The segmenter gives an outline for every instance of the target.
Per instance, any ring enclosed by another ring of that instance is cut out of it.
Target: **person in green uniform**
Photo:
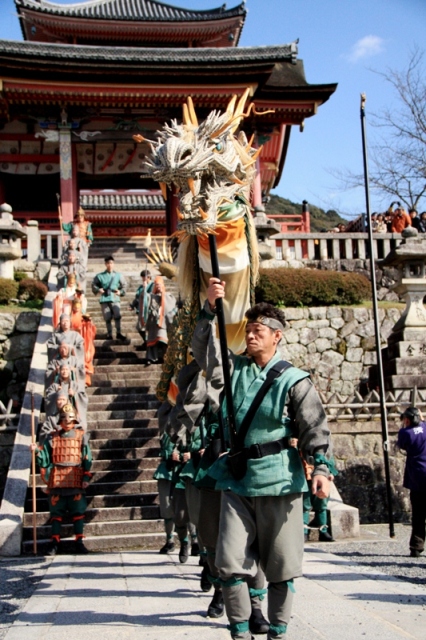
[[[36,458],[41,471],[42,480],[47,484],[51,529],[51,539],[47,555],[55,555],[59,549],[61,525],[63,517],[68,512],[72,518],[75,537],[75,552],[82,554],[89,553],[83,542],[84,515],[87,505],[85,491],[92,476],[91,472],[92,458],[88,436],[79,425],[74,407],[68,403],[61,408],[58,428],[47,436],[42,444],[30,444],[30,451],[36,451]]]
[[[136,312],[138,317],[137,325],[137,329],[143,340],[145,346],[146,340],[146,325],[149,311],[148,296],[152,291],[154,287],[154,282],[152,279],[151,272],[147,269],[145,269],[140,272],[140,276],[142,280],[141,284],[136,291],[134,299],[129,306],[129,310],[132,310]]]
[[[114,271],[114,259],[111,255],[105,258],[105,271],[96,275],[92,282],[92,290],[95,295],[101,293],[100,301],[103,317],[106,323],[107,333],[106,339],[112,339],[112,318],[114,318],[117,340],[126,340],[126,336],[121,333],[121,317],[120,298],[126,294],[126,282],[122,274]]]
[[[320,498],[312,494],[312,473],[314,469],[314,465],[309,465],[304,462],[304,466],[305,474],[308,486],[308,490],[303,493],[303,510],[304,532],[304,542],[309,541],[311,529],[318,529],[319,533],[319,542],[334,542],[334,539],[328,529],[327,507],[329,498]],[[333,459],[329,459],[329,466],[330,472],[329,479],[333,482],[333,477],[339,473],[335,467]],[[292,438],[289,442],[290,446],[297,448],[298,444],[297,438]],[[314,512],[314,518],[310,523],[311,510]]]
[[[268,613],[269,621],[268,640],[283,640],[290,620],[295,578],[302,575],[303,539],[303,493],[307,487],[301,459],[296,449],[289,446],[289,438],[297,437],[304,457],[314,465],[312,480],[312,494],[324,499],[329,493],[329,473],[327,457],[330,446],[330,435],[321,401],[307,373],[286,363],[285,368],[270,386],[250,422],[242,445],[240,457],[245,463],[245,472],[236,472],[229,454],[220,456],[208,473],[216,479],[216,489],[222,490],[221,511],[215,562],[218,567],[232,639],[252,640],[249,624],[251,605],[247,577],[255,575],[260,564],[268,582]],[[229,352],[232,392],[237,434],[244,418],[270,370],[281,361],[278,348],[284,332],[285,317],[283,312],[266,303],[260,303],[247,311],[246,339],[247,355],[237,356]],[[206,376],[210,401],[227,417],[226,401],[218,402],[218,392],[223,390],[223,376],[215,323],[215,299],[225,298],[225,283],[211,277],[207,291],[207,300],[194,333],[191,351]]]
[[[174,526],[174,513],[171,498],[173,471],[174,462],[173,464],[171,458],[175,446],[167,433],[163,433],[160,443],[160,454],[161,460],[154,474],[153,478],[157,480],[160,506],[160,515],[164,522],[166,537],[166,541],[159,551],[160,554],[166,554],[174,550],[175,545],[173,540]]]

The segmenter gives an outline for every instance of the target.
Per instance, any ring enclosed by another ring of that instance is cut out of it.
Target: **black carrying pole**
[[[385,400],[385,389],[381,348],[380,339],[380,330],[377,299],[377,292],[375,268],[375,260],[373,236],[370,214],[369,181],[366,137],[365,118],[365,106],[366,98],[365,94],[361,94],[361,119],[363,154],[364,177],[366,204],[366,212],[368,224],[368,238],[373,310],[376,342],[377,367],[379,379],[380,410],[381,416],[382,436],[385,474],[389,527],[389,534],[391,538],[395,537],[392,504],[392,496],[390,475],[388,430]]]
[[[225,319],[222,298],[217,298],[215,302],[219,333],[219,338],[223,372],[224,382],[224,392],[227,404],[227,411],[230,451],[232,454],[235,450],[236,430],[234,408],[232,394],[231,381],[228,354]],[[220,280],[220,275],[216,239],[215,234],[209,234],[209,243],[212,271],[212,276]],[[222,422],[219,419],[219,424]]]

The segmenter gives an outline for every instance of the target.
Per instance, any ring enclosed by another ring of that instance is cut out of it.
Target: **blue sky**
[[[342,191],[338,181],[329,171],[347,168],[357,172],[362,172],[362,158],[359,96],[364,91],[367,95],[367,132],[369,144],[374,140],[375,131],[370,125],[372,114],[395,104],[394,95],[383,79],[374,72],[405,68],[414,44],[423,47],[426,29],[426,0],[286,0],[246,0],[248,14],[239,46],[267,45],[289,43],[299,38],[299,56],[304,62],[307,80],[311,83],[339,83],[337,91],[314,117],[306,120],[304,133],[293,130],[286,164],[280,184],[274,192],[299,203],[304,199],[325,209],[336,208],[347,217],[353,217],[366,208],[363,190]],[[22,39],[13,0],[0,0],[0,39]],[[169,4],[189,8],[207,9],[220,6],[223,0],[170,0]],[[372,194],[372,211],[389,205],[388,201],[380,201]],[[235,6],[239,0],[227,1],[227,7]],[[69,0],[55,0],[61,4],[70,4]],[[420,210],[426,210],[425,200]]]

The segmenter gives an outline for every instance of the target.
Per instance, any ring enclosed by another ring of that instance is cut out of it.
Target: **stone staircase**
[[[90,250],[87,281],[88,310],[97,327],[95,370],[91,386],[87,390],[89,398],[88,413],[88,428],[93,456],[93,479],[87,491],[88,507],[86,514],[85,544],[92,551],[116,551],[124,549],[159,548],[164,541],[163,523],[159,518],[157,483],[151,478],[158,463],[159,443],[156,414],[159,404],[154,393],[161,373],[161,365],[145,366],[145,351],[141,350],[141,338],[136,330],[136,316],[126,308],[140,283],[139,273],[146,264],[143,247],[136,242],[128,242],[117,248],[117,241],[98,241]],[[98,299],[90,292],[90,284],[95,274],[104,269],[104,257],[112,254],[115,259],[115,269],[123,273],[127,280],[127,295],[122,298],[122,331],[127,337],[125,344],[115,340],[105,340],[106,331]],[[37,534],[39,551],[43,552],[50,538],[49,514],[46,497],[41,488],[43,482],[37,477]],[[32,503],[30,486],[28,492],[24,520],[23,553],[32,553]],[[69,520],[64,520],[61,545],[64,551],[72,551],[72,526]],[[177,295],[172,284],[167,280],[166,288]]]

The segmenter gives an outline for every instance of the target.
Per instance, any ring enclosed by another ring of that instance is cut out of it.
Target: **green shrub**
[[[19,299],[24,300],[44,300],[48,290],[47,286],[41,281],[30,278],[26,278],[19,283],[18,295]]]
[[[15,271],[14,274],[14,280],[19,283],[20,282],[24,279],[28,278],[27,277],[27,273],[22,271]]]
[[[18,283],[13,280],[5,278],[0,278],[0,304],[6,304],[13,298],[17,298],[18,288]]]
[[[275,305],[291,307],[304,306],[319,306],[360,304],[363,300],[371,298],[371,288],[369,280],[363,275],[355,273],[345,273],[334,271],[326,271],[307,269],[276,268],[278,269],[260,269],[260,275],[256,290],[256,302],[264,301]]]

